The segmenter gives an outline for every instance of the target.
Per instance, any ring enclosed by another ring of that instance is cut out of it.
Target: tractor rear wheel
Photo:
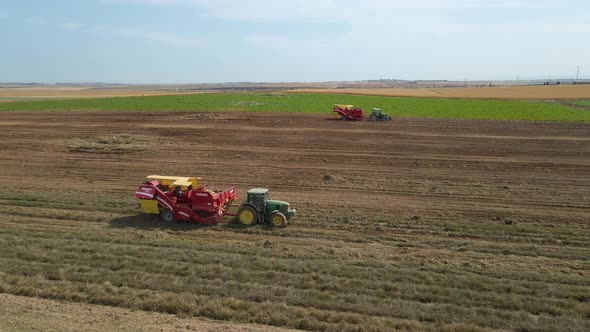
[[[286,227],[287,221],[285,215],[280,212],[274,212],[269,216],[269,220],[271,225],[278,228],[282,228]]]
[[[377,116],[375,115],[371,115],[370,117],[370,121],[374,122],[377,121]]]
[[[258,220],[258,215],[257,210],[250,206],[243,206],[238,212],[236,218],[237,221],[243,225],[247,226],[251,226],[256,224]]]
[[[172,223],[175,219],[175,217],[171,210],[165,209],[163,209],[160,213],[160,218],[164,223],[168,224]]]

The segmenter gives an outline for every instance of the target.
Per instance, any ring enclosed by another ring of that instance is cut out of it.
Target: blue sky
[[[590,79],[590,0],[418,0],[408,1],[386,0],[65,0],[0,0],[0,82],[109,82],[132,83],[187,83],[253,81],[258,82],[352,80],[387,78],[408,79],[490,80],[499,79],[539,79],[575,76],[577,66],[581,66],[581,76]]]

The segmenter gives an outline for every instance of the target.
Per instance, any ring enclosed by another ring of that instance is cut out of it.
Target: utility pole
[[[517,80],[516,85],[519,86],[519,82],[520,78],[519,80],[520,77],[518,73],[517,76]]]
[[[576,81],[580,80],[579,79],[580,66],[577,66]]]

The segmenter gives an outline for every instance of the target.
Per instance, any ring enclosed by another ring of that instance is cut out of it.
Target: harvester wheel
[[[168,224],[172,223],[175,219],[175,217],[171,210],[163,209],[160,213],[160,217],[163,222]]]
[[[250,206],[243,206],[238,212],[236,218],[237,221],[243,225],[247,226],[251,226],[256,224],[258,219],[258,215],[257,210]]]
[[[347,117],[345,115],[341,115],[340,118],[340,120],[345,121],[347,120]]]
[[[280,212],[274,212],[269,216],[269,220],[272,226],[279,228],[283,228],[286,226],[287,222],[285,215]]]

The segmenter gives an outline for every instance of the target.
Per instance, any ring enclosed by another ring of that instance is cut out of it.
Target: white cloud
[[[79,23],[72,22],[62,23],[62,27],[69,30],[76,30],[81,28],[83,26]]]
[[[255,34],[249,35],[243,39],[248,43],[256,46],[263,47],[280,50],[288,49],[291,44],[287,36],[270,34]]]
[[[584,64],[590,51],[590,46],[580,42],[590,33],[590,7],[587,0],[322,0],[102,0],[109,3],[133,3],[137,5],[175,7],[187,11],[193,10],[210,19],[265,24],[260,26],[265,30],[255,30],[246,36],[240,31],[219,42],[232,43],[237,38],[250,45],[271,50],[278,62],[292,66],[307,60],[311,65],[317,64],[316,72],[327,72],[332,68],[337,72],[356,72],[358,77],[396,76],[405,74],[405,78],[468,78],[503,76],[519,73],[558,70],[570,63]],[[269,31],[269,27],[281,27],[278,31]],[[319,28],[316,34],[309,34],[316,26]],[[324,29],[330,33],[324,35],[319,30]],[[258,28],[253,23],[248,30]],[[553,48],[546,45],[562,45]]]
[[[200,40],[185,37],[173,34],[159,32],[136,30],[138,29],[121,29],[117,31],[120,35],[138,38],[148,40],[154,41],[162,43],[176,46],[189,47],[204,47],[204,42]]]
[[[300,55],[307,53],[320,51],[324,46],[329,44],[327,42],[317,39],[296,39],[285,35],[277,34],[270,34],[263,33],[259,34],[251,34],[244,37],[244,42],[257,47],[266,48],[291,54]]]
[[[190,3],[190,1],[174,0],[100,0],[100,2],[105,3],[132,3],[150,5],[173,5]]]
[[[340,37],[335,40],[342,43],[353,43],[381,45],[409,38],[415,34],[427,36],[448,30],[467,33],[496,26],[501,27],[505,25],[502,15],[496,13],[496,17],[483,22],[465,22],[469,15],[451,17],[450,12],[472,10],[482,13],[489,9],[501,9],[510,14],[510,10],[522,9],[542,9],[546,12],[551,8],[573,11],[577,17],[568,16],[538,19],[533,14],[519,20],[524,29],[533,31],[544,28],[548,21],[558,28],[562,24],[567,24],[576,20],[583,22],[590,13],[590,9],[587,5],[587,0],[566,0],[560,1],[546,0],[406,0],[280,0],[102,0],[111,3],[131,3],[155,6],[192,6],[206,9],[206,16],[217,19],[250,22],[288,22],[298,24],[313,23],[338,23],[348,27],[339,31]],[[266,34],[247,37],[250,43],[274,45],[278,49],[285,43],[284,38],[278,40],[276,35],[270,36]],[[457,24],[462,26],[461,31],[457,31]],[[575,10],[571,8],[586,8],[586,10]]]
[[[32,17],[25,20],[25,23],[32,25],[43,25],[47,23],[47,22],[44,18],[38,17]]]
[[[206,8],[211,16],[216,18],[249,21],[281,21],[285,20],[326,21],[353,22],[380,17],[391,17],[407,15],[407,11],[446,11],[472,9],[489,9],[498,8],[509,9],[526,8],[530,9],[573,8],[577,6],[587,6],[587,0],[565,0],[561,1],[547,0],[418,0],[409,1],[405,0],[256,0],[101,0],[106,3],[131,3],[155,6],[197,6]]]
[[[185,47],[202,48],[206,46],[206,44],[204,40],[196,38],[190,38],[182,36],[176,34],[153,31],[149,31],[140,29],[115,27],[108,25],[100,25],[95,28],[98,31],[106,32],[122,36],[145,40],[174,46]]]

